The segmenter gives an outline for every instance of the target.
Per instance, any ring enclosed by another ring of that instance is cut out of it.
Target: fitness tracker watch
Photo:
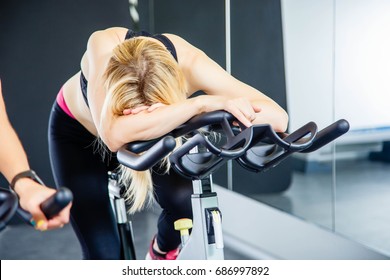
[[[21,172],[16,175],[15,175],[10,184],[10,188],[14,191],[15,191],[14,189],[16,182],[20,179],[25,178],[29,178],[37,182],[38,183],[43,185],[43,183],[42,181],[35,172],[34,170],[29,170]]]

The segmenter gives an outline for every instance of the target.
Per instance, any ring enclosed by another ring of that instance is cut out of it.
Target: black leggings
[[[119,165],[114,153],[103,160],[95,145],[96,137],[89,132],[76,120],[67,115],[55,101],[52,108],[49,123],[49,151],[52,169],[57,187],[62,186],[68,187],[74,193],[74,199],[71,211],[71,222],[82,248],[84,259],[122,259],[119,237],[109,200],[108,191],[108,181],[107,172],[115,169]],[[192,213],[190,197],[192,192],[192,182],[186,179],[172,171],[167,175],[158,175],[156,171],[152,173],[156,199],[163,209],[158,221],[157,243],[162,251],[169,251],[175,249],[180,243],[180,235],[173,227],[174,220],[185,217],[192,218]]]

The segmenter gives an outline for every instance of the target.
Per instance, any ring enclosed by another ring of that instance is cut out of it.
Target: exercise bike
[[[166,135],[149,141],[138,141],[127,144],[118,151],[117,158],[120,163],[134,170],[141,171],[149,169],[161,161],[164,157],[168,156],[173,170],[183,176],[192,180],[193,184],[192,205],[193,219],[181,219],[175,222],[175,229],[180,231],[182,242],[181,249],[177,259],[224,259],[224,246],[222,230],[222,214],[218,207],[217,193],[213,189],[212,173],[230,160],[235,160],[244,168],[253,172],[263,172],[278,165],[283,160],[294,153],[310,153],[320,148],[346,133],[349,129],[349,123],[342,119],[319,131],[315,122],[310,122],[290,134],[284,133],[276,133],[270,125],[256,125],[246,128],[236,120],[233,115],[224,111],[216,111],[196,116]],[[136,259],[132,227],[126,212],[126,205],[121,193],[121,187],[117,184],[118,175],[114,173],[109,173],[109,192],[117,221],[124,259]],[[175,150],[177,137],[186,137],[184,143]],[[207,135],[215,133],[221,136],[216,139]]]

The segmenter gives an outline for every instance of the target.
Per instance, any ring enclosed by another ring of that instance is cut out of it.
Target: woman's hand
[[[133,109],[127,109],[123,110],[123,115],[126,115],[137,114],[143,111],[151,112],[155,110],[160,107],[165,106],[166,106],[165,104],[161,103],[156,103],[149,106],[145,106],[147,105],[140,106]]]
[[[243,124],[247,127],[248,127],[252,126],[257,117],[257,113],[261,113],[261,109],[260,107],[256,105],[251,103],[247,98],[235,98],[233,99],[228,99],[226,102],[224,110],[232,114]]]
[[[41,185],[37,183],[33,180],[28,178],[24,178],[17,181],[15,188],[19,197],[21,207],[32,215],[34,224],[36,229],[41,231],[53,229],[57,228],[61,228],[69,222],[71,203],[62,210],[59,214],[52,218],[48,220],[43,213],[40,208],[40,204],[56,192],[55,189],[49,188]]]
[[[238,121],[247,127],[253,126],[252,125],[261,111],[261,107],[249,101],[248,98],[242,97],[235,98],[231,98],[224,96],[213,96],[205,95],[197,97],[201,104],[201,112],[209,112],[219,110],[224,110],[230,113],[236,117]]]

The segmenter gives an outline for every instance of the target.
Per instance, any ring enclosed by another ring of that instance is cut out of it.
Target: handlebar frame
[[[18,201],[18,197],[15,192],[4,188],[0,188],[0,231],[4,228],[11,218],[17,213],[26,223],[31,224],[32,216],[31,214],[20,207]],[[40,208],[48,220],[55,216],[73,200],[73,195],[71,191],[65,187],[61,187],[55,193],[40,204]]]
[[[293,153],[307,153],[317,150],[345,133],[350,129],[347,120],[339,120],[319,132],[317,126],[314,122],[309,122],[292,133],[276,133],[269,124],[255,125],[245,128],[240,124],[241,130],[236,130],[232,122],[238,122],[233,115],[225,111],[215,111],[196,116],[161,138],[145,141],[139,141],[127,144],[118,151],[118,159],[121,164],[138,171],[150,169],[168,154],[173,169],[183,176],[192,179],[201,179],[209,175],[228,160],[234,159],[242,166],[250,171],[259,172],[275,166],[284,159]],[[226,138],[226,143],[220,147],[216,146],[200,129],[207,126],[213,130],[217,127],[222,129],[223,134]],[[186,135],[192,135],[185,143],[175,150],[176,146],[175,138]],[[198,146],[204,146],[207,150],[194,153],[189,152]]]

